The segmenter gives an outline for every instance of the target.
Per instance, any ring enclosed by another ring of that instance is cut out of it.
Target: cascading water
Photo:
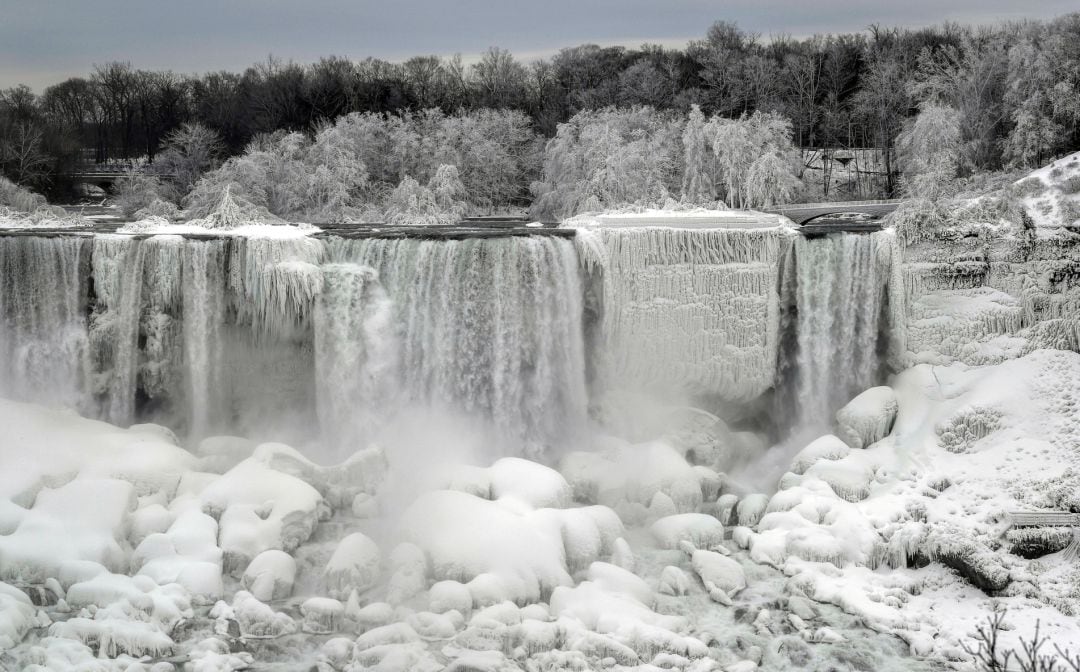
[[[892,232],[878,232],[871,235],[843,233],[811,238],[799,237],[794,248],[795,352],[795,402],[798,406],[796,428],[826,432],[837,410],[858,393],[881,382],[897,319],[891,315],[903,307],[891,296],[896,287],[893,279],[896,241]]]
[[[431,406],[479,419],[493,427],[505,454],[542,452],[585,424],[586,405],[580,271],[573,243],[558,237],[525,237],[455,241],[315,239],[307,236],[194,240],[173,236],[136,237],[114,234],[90,238],[0,237],[0,271],[5,395],[61,403],[119,425],[150,421],[174,427],[193,440],[224,431],[300,440],[290,429],[311,439],[311,424],[318,420],[327,443],[367,441],[399,407]]]
[[[90,240],[82,238],[48,238],[24,236],[0,237],[0,394],[6,397],[49,404],[58,404],[86,411],[84,390],[90,379],[87,340],[85,266],[89,259]]]
[[[101,416],[112,424],[129,425],[134,417],[138,360],[139,323],[142,312],[143,275],[147,247],[138,240],[122,236],[103,236],[95,240],[93,255],[93,277],[97,300],[90,324],[90,335],[98,381],[95,391],[103,396]]]
[[[546,237],[455,240],[449,241],[394,239],[331,240],[328,253],[332,261],[358,264],[375,269],[394,304],[400,344],[400,376],[404,400],[442,407],[489,419],[503,440],[517,443],[527,455],[543,451],[545,446],[583,426],[587,402],[585,386],[582,323],[582,288],[575,249],[568,240]]]
[[[753,404],[776,385],[793,397],[796,419],[782,424],[825,429],[836,409],[860,391],[879,382],[902,302],[894,297],[897,247],[891,232],[804,239],[781,227],[731,230],[628,229],[580,232],[577,246],[565,238],[541,236],[454,240],[312,238],[308,236],[188,240],[176,236],[0,237],[0,344],[4,349],[3,391],[8,396],[63,403],[118,424],[150,420],[171,425],[194,438],[232,429],[270,438],[283,427],[306,428],[315,420],[340,442],[365,441],[401,405],[437,407],[490,421],[509,453],[539,453],[584,424],[588,400],[585,384],[584,291],[578,257],[601,275],[602,311],[595,362],[599,384],[665,385],[673,380],[689,392],[727,404]],[[794,319],[781,325],[783,305]]]
[[[183,338],[189,412],[189,434],[195,438],[201,438],[224,420],[221,413],[223,352],[222,332],[225,322],[226,294],[224,271],[225,241],[192,241],[183,248]]]
[[[313,318],[317,407],[321,427],[338,435],[328,438],[334,446],[362,445],[374,436],[393,407],[398,358],[393,318],[393,305],[383,289],[374,269],[354,264],[329,264],[322,267],[323,290],[316,304]]]

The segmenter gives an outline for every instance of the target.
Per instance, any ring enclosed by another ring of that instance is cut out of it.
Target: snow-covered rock
[[[669,549],[679,548],[680,542],[687,541],[697,547],[707,548],[722,542],[724,537],[724,526],[714,517],[706,514],[692,513],[686,513],[666,517],[654,522],[650,529],[659,546]]]
[[[297,570],[296,561],[289,554],[272,548],[257,555],[246,568],[241,579],[241,585],[260,601],[266,602],[288,598],[292,592]]]
[[[374,586],[379,579],[381,554],[377,544],[364,534],[357,532],[348,535],[342,539],[324,569],[323,578],[328,595],[336,599],[347,599],[352,591],[364,592]]]
[[[857,449],[864,448],[882,439],[891,432],[898,410],[898,403],[895,392],[889,387],[881,386],[868,389],[857,396],[836,413],[838,435],[850,446]]]

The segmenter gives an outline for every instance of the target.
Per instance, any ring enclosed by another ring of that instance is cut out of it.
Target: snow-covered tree
[[[708,168],[709,157],[707,151],[705,118],[698,105],[692,105],[682,137],[684,157],[681,196],[684,202],[696,204],[705,204],[714,201],[712,183]]]
[[[777,113],[764,113],[757,111],[750,115],[744,115],[737,119],[715,118],[709,122],[708,131],[728,204],[737,208],[759,207],[788,201],[796,194],[798,156],[791,139],[791,122]],[[749,182],[753,172],[753,183]]]
[[[464,199],[465,191],[458,176],[456,166],[443,164],[425,187],[408,175],[388,196],[385,212],[385,221],[390,224],[409,226],[447,225],[457,223],[467,213],[468,205]]]
[[[681,140],[683,121],[677,117],[644,107],[629,110],[609,109],[580,112],[559,127],[556,135],[545,147],[542,179],[531,187],[535,197],[532,209],[533,216],[544,218],[565,218],[581,212],[623,206],[660,207],[669,199],[671,193],[678,193],[681,182]]]
[[[908,123],[898,137],[896,143],[908,193],[935,201],[945,195],[956,177],[960,163],[962,147],[961,114],[953,108],[934,104],[925,104],[914,120]]]
[[[197,122],[184,124],[167,137],[154,163],[155,173],[169,176],[178,199],[187,194],[202,175],[215,167],[224,148],[223,141],[218,133]]]

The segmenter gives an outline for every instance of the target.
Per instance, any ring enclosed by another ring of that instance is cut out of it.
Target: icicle
[[[321,276],[317,267],[322,260],[324,251],[322,241],[308,237],[287,238],[240,238],[235,240],[231,250],[229,285],[233,293],[233,304],[240,323],[251,325],[257,335],[279,339],[290,338],[306,332],[314,299],[321,290]]]

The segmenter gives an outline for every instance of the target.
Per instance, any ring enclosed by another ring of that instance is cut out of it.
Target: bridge
[[[153,164],[113,163],[104,163],[100,164],[77,164],[70,170],[60,174],[76,183],[92,184],[107,190],[118,180],[130,173],[152,173],[160,179],[175,179],[176,175],[169,173],[161,173],[150,170]]]

